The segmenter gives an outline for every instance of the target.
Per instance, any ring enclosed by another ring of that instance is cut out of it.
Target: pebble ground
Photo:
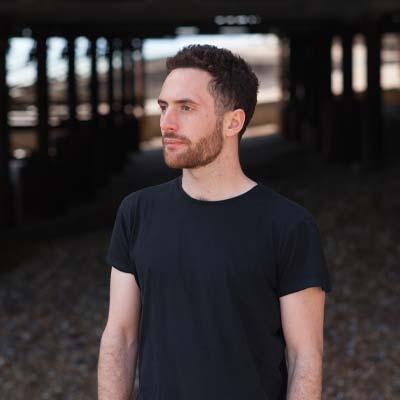
[[[395,159],[375,171],[364,171],[355,166],[324,164],[314,158],[301,156],[285,163],[269,164],[261,175],[259,169],[248,167],[250,176],[261,181],[310,210],[318,222],[324,249],[331,275],[333,291],[326,295],[325,323],[323,399],[388,400],[400,399],[400,165]],[[37,399],[90,400],[96,399],[98,350],[108,311],[110,267],[105,263],[104,258],[111,232],[109,226],[82,233],[45,239],[3,240],[1,246],[3,265],[0,280],[0,399],[13,400]]]

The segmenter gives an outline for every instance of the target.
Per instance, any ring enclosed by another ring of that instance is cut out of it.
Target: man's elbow
[[[292,350],[288,350],[288,366],[289,374],[297,368],[309,370],[319,370],[322,368],[323,356],[323,349],[319,347],[315,347],[308,349]]]
[[[120,345],[124,345],[129,348],[137,346],[138,342],[138,335],[131,330],[124,329],[123,327],[118,327],[107,324],[102,334],[101,339],[102,342],[113,343],[117,343]]]

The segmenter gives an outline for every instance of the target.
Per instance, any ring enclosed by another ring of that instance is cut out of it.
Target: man
[[[158,100],[161,111],[160,124],[165,162],[170,168],[182,169],[182,175],[164,183],[140,189],[125,197],[119,207],[106,259],[111,266],[109,317],[101,340],[98,370],[99,400],[129,399],[132,393],[137,361],[139,366],[139,400],[321,400],[323,341],[323,322],[325,293],[332,290],[317,227],[311,214],[301,206],[245,175],[240,166],[238,152],[239,142],[254,112],[259,82],[247,64],[228,50],[206,45],[193,45],[184,48],[167,61],[167,75]]]

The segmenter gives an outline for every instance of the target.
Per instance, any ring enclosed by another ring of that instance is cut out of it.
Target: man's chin
[[[183,168],[181,167],[182,163],[182,158],[177,155],[174,151],[170,151],[164,147],[163,150],[163,156],[165,164],[171,168]]]
[[[177,164],[170,164],[166,163],[167,167],[168,167],[172,169],[182,169],[185,168]]]
[[[185,165],[177,160],[164,155],[164,161],[166,165],[170,168],[176,169],[180,169],[185,168]]]
[[[197,166],[187,162],[183,162],[182,160],[175,159],[164,155],[164,161],[166,165],[170,168],[175,169],[192,169],[197,167]]]

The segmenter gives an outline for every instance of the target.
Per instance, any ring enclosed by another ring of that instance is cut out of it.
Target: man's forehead
[[[170,72],[166,78],[161,89],[160,98],[167,101],[173,101],[188,97],[198,103],[204,101],[211,96],[208,86],[211,79],[211,75],[205,71],[192,68],[179,68]]]
[[[208,81],[212,78],[211,77],[210,73],[206,71],[199,68],[189,67],[184,67],[180,68],[176,68],[171,71],[168,75],[167,78],[190,78],[194,76],[198,79],[203,79],[204,81]]]

